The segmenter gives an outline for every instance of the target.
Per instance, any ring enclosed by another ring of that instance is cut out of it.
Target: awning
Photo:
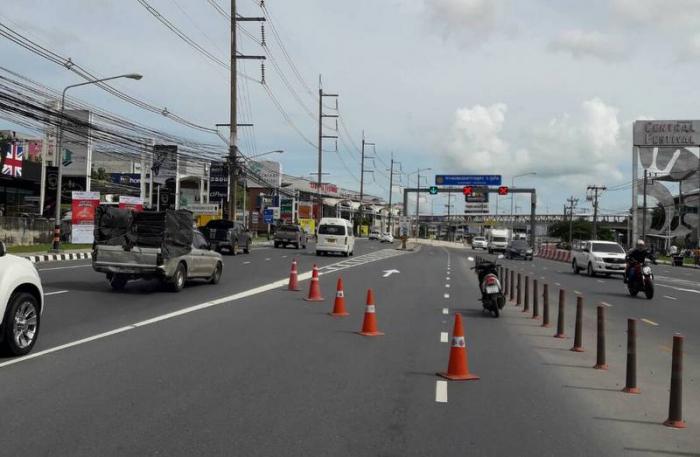
[[[324,197],[323,200],[323,204],[329,206],[334,206],[338,205],[341,201],[341,199],[326,197]]]

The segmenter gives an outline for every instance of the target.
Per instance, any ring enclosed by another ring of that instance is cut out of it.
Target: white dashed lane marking
[[[671,300],[675,300],[674,301],[678,299],[675,297],[669,296],[665,296],[663,297]]]
[[[436,380],[435,397],[435,401],[439,403],[447,403],[447,381],[441,380]]]
[[[447,332],[441,332],[440,337],[440,342],[443,343],[447,343],[449,340],[449,336]]]
[[[449,299],[450,298],[450,294],[449,293],[445,293],[444,296],[445,299]]]
[[[448,308],[443,308],[442,310],[442,314],[446,314],[445,315],[449,313],[449,312]]]
[[[659,324],[653,321],[643,318],[642,317],[641,321],[649,325],[654,326],[659,326]]]
[[[48,296],[61,294],[69,292],[68,290],[61,290],[57,291],[49,292],[44,293],[44,296]]]

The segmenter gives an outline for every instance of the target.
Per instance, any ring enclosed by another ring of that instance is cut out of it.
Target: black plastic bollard
[[[558,313],[557,329],[557,333],[553,336],[556,338],[566,338],[564,329],[565,325],[565,290],[560,288],[559,292]]]
[[[524,307],[522,311],[524,312],[528,312],[530,308],[529,307],[530,302],[529,299],[529,294],[530,296],[529,289],[530,281],[528,275],[525,275],[524,280]]]
[[[623,392],[635,394],[639,394],[641,390],[637,387],[636,366],[637,368],[636,357],[636,319],[628,318],[627,341],[627,352],[626,375],[626,384],[623,390]]]
[[[576,309],[575,333],[574,340],[574,344],[570,351],[579,352],[584,352],[582,344],[582,322],[583,300],[582,296],[578,294],[577,298]]]
[[[544,283],[543,286],[543,296],[542,294],[543,302],[543,316],[542,327],[550,327],[549,320],[549,299],[548,284]]]
[[[597,305],[597,351],[596,364],[593,368],[601,370],[607,370],[606,358],[605,337],[605,307],[602,305]]]
[[[537,279],[533,279],[532,296],[533,303],[532,314],[532,319],[537,319],[539,316],[539,304],[538,285],[538,281]]]
[[[514,271],[510,270],[509,291],[509,297],[511,302],[514,302],[515,300]]]
[[[664,423],[664,425],[675,428],[685,428],[686,424],[682,419],[682,376],[683,344],[684,337],[677,333],[673,338],[672,368],[671,377],[671,383],[669,409],[669,414],[668,418]]]
[[[521,273],[517,273],[517,293],[516,306],[518,306],[522,303],[522,299],[521,278]]]

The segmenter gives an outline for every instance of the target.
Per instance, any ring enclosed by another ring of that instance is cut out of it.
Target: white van
[[[340,253],[346,256],[354,254],[354,244],[355,240],[352,225],[348,220],[339,218],[322,218],[317,229],[316,255],[321,255],[327,253]]]

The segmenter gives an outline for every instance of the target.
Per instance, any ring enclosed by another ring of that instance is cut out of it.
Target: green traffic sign
[[[437,195],[438,193],[438,187],[436,186],[431,186],[429,189],[429,193],[432,195]]]

